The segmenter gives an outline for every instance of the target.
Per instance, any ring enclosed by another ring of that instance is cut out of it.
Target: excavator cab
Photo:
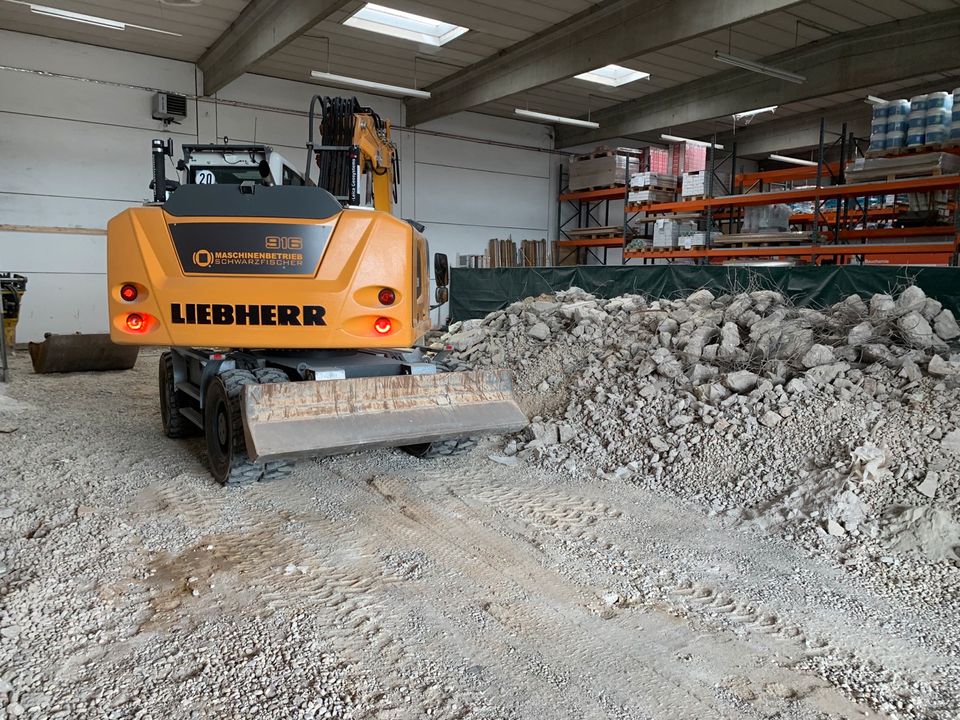
[[[178,163],[178,169],[186,174],[184,184],[195,184],[206,185],[219,184],[238,185],[250,183],[272,186],[301,186],[305,184],[304,178],[284,156],[265,145],[207,145],[183,145],[183,159]]]

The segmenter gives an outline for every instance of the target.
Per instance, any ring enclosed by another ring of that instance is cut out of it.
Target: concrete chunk
[[[728,373],[725,379],[725,383],[727,387],[735,392],[742,393],[750,390],[755,387],[759,379],[758,374],[745,370]]]
[[[929,323],[917,311],[912,311],[897,319],[897,326],[901,335],[906,343],[911,346],[921,348],[928,348],[936,344],[934,333]]]
[[[760,423],[767,427],[776,427],[781,423],[783,419],[781,415],[775,412],[767,410],[760,418]]]
[[[538,340],[543,341],[547,340],[551,334],[550,328],[544,322],[538,322],[530,328],[527,332],[528,335]]]
[[[802,365],[807,369],[828,364],[835,362],[835,356],[832,348],[821,344],[814,344],[801,360]]]
[[[960,337],[960,328],[952,312],[948,309],[944,309],[938,314],[934,320],[934,329],[937,335],[943,340],[951,340]]]

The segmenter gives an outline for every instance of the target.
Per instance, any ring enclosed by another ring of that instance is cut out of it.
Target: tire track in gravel
[[[190,630],[204,618],[235,612],[296,614],[307,613],[322,618],[325,639],[344,661],[358,664],[360,674],[367,673],[373,687],[364,699],[366,706],[354,714],[354,718],[409,717],[465,718],[485,701],[456,691],[454,685],[438,683],[436,673],[425,673],[419,660],[406,650],[401,626],[392,615],[385,593],[399,580],[385,571],[376,551],[367,554],[356,540],[353,527],[309,512],[285,511],[275,514],[240,512],[244,525],[233,530],[201,535],[192,545],[176,553],[155,553],[146,578],[126,585],[121,602],[142,607],[140,633]],[[176,517],[192,528],[211,528],[226,511],[227,498],[210,498],[182,485],[150,488],[138,498],[136,512],[143,517]],[[252,493],[234,498],[237,504],[252,500]]]
[[[645,562],[630,544],[629,533],[623,531],[632,518],[603,499],[606,494],[591,486],[592,498],[567,495],[559,488],[550,485],[509,483],[492,478],[478,470],[465,469],[455,474],[433,475],[428,482],[444,484],[446,489],[474,507],[479,502],[489,503],[496,511],[523,523],[536,533],[546,532],[565,547],[579,553],[594,569],[612,566],[639,586],[644,575],[654,575],[660,569],[656,563]],[[660,591],[637,600],[639,605],[660,607],[675,615],[688,618],[715,631],[732,630],[769,656],[778,656],[785,665],[815,671],[824,681],[835,685],[843,681],[836,669],[848,662],[854,673],[862,667],[874,667],[878,691],[882,693],[883,677],[892,673],[879,669],[870,655],[863,656],[859,644],[854,651],[848,642],[831,640],[803,628],[802,622],[791,621],[780,611],[740,597],[737,591],[711,583],[680,579],[669,573]],[[894,637],[869,639],[873,651],[883,650],[900,656],[899,643]],[[858,717],[874,716],[861,705],[852,705],[847,709]],[[931,707],[940,708],[944,699],[933,697]],[[938,659],[930,655],[925,664],[932,666]],[[619,521],[605,527],[602,520]],[[895,703],[899,698],[889,697],[887,701]],[[576,522],[564,522],[573,516]]]
[[[492,669],[497,677],[485,691],[506,706],[517,705],[522,694],[528,697],[523,717],[535,716],[535,707],[550,717],[609,717],[597,698],[612,700],[631,717],[711,718],[735,717],[708,693],[679,680],[649,658],[650,647],[642,633],[630,639],[589,608],[597,599],[596,593],[568,582],[540,564],[534,550],[486,526],[474,510],[453,497],[441,508],[435,495],[422,494],[409,480],[390,475],[376,477],[371,484],[376,497],[358,508],[362,523],[378,531],[360,533],[381,547],[387,538],[406,547],[421,548],[440,568],[432,583],[417,588],[422,603],[431,606],[442,604],[444,594],[456,594],[467,606],[479,607],[491,620],[476,637],[469,637],[456,615],[444,617],[442,612],[432,612],[430,620],[439,625],[448,652],[464,654]],[[561,498],[534,511],[543,516],[586,522],[591,510]]]

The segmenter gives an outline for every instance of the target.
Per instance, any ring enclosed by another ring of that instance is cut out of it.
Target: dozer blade
[[[516,432],[529,423],[513,396],[511,373],[506,370],[428,374],[248,385],[243,388],[243,417],[248,456],[254,460],[262,462],[295,457],[340,454],[365,448],[410,445],[468,436]]]
[[[35,373],[64,373],[69,372],[123,370],[131,369],[138,358],[139,346],[116,345],[112,342],[109,334],[46,334],[43,343],[29,342],[29,351]]]

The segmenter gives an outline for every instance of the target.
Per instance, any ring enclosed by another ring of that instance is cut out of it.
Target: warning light
[[[132,313],[126,317],[126,327],[132,332],[138,333],[143,331],[146,325],[144,317],[140,314]]]
[[[120,294],[121,297],[124,301],[131,302],[137,299],[139,293],[135,285],[131,284],[126,284],[121,287]]]
[[[379,291],[378,296],[379,302],[383,305],[391,305],[395,302],[396,298],[395,291],[389,288],[384,288]]]
[[[374,326],[375,331],[380,334],[386,334],[390,332],[392,328],[392,323],[390,319],[385,317],[380,317],[375,321]]]

